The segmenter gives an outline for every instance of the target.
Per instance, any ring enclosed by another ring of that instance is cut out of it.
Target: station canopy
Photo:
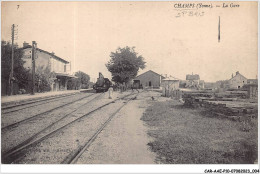
[[[75,78],[79,78],[76,76],[64,73],[55,73],[56,77],[62,77]]]

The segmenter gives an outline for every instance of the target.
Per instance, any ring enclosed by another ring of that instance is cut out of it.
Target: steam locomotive
[[[103,73],[99,73],[99,78],[97,78],[97,82],[94,84],[93,89],[95,89],[97,93],[100,92],[104,92],[108,91],[109,88],[112,84],[108,78],[103,78],[105,77],[101,74]]]

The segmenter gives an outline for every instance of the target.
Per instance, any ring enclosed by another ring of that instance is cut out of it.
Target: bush
[[[67,89],[71,90],[86,89],[89,87],[89,82],[90,78],[88,74],[87,74],[83,72],[79,71],[75,73],[75,76],[79,78],[74,78],[69,80],[67,85]]]
[[[48,67],[44,68],[46,67],[40,66],[42,67],[37,67],[35,77],[35,90],[36,88],[38,92],[44,92],[51,91],[51,83],[50,79],[53,75],[52,71],[51,73]]]

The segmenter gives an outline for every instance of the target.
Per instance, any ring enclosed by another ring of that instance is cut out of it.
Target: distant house
[[[161,81],[164,77],[161,75],[151,70],[148,71],[144,73],[139,75],[134,79],[135,83],[138,83],[144,87],[144,88],[147,87],[159,88],[161,85]]]
[[[35,66],[36,72],[40,69],[44,71],[48,69],[49,71],[53,73],[53,77],[50,78],[51,84],[51,90],[54,91],[63,90],[67,90],[67,84],[68,80],[72,78],[76,78],[75,76],[71,75],[67,69],[68,65],[69,67],[69,62],[55,55],[53,52],[51,53],[47,51],[37,48],[36,47],[35,62]],[[23,50],[24,54],[22,58],[25,61],[24,66],[25,68],[30,69],[32,68],[32,46],[25,42],[24,42],[23,46]]]
[[[193,76],[193,72],[192,74],[187,74],[186,77],[186,86],[184,87],[189,88],[204,88],[204,82],[205,84],[204,80],[200,80],[200,76],[198,74],[194,74]]]
[[[228,87],[232,89],[237,89],[242,88],[246,83],[247,85],[247,78],[243,76],[243,75],[238,72],[240,71],[237,71],[235,76],[234,77],[232,73],[232,77],[228,82]]]

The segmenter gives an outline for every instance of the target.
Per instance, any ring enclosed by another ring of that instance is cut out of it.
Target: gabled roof
[[[164,78],[165,77],[151,70],[148,71],[141,74],[134,78],[136,78],[140,77],[140,76],[145,74],[149,72],[151,72]]]
[[[69,62],[57,56],[52,53],[46,51],[38,48],[35,49],[38,51],[43,52],[53,57],[54,58],[67,64],[68,62],[69,64]],[[32,48],[32,46],[30,45],[28,45],[22,48],[19,49],[22,49]]]
[[[243,74],[237,73],[235,76],[230,79],[230,80],[234,78],[239,75],[246,79],[248,79],[242,75]]]

